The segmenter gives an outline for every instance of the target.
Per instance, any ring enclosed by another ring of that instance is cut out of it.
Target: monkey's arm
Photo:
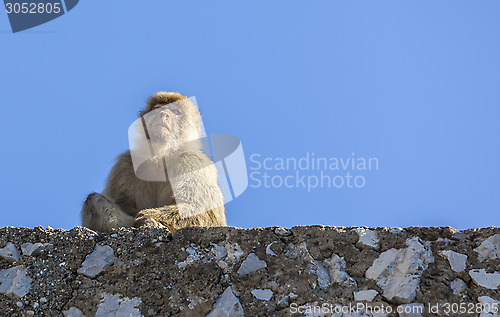
[[[139,226],[147,223],[148,219],[153,219],[166,227],[173,232],[183,227],[192,226],[226,226],[226,221],[224,211],[224,202],[222,193],[218,184],[217,171],[211,160],[202,153],[190,152],[183,153],[175,164],[167,165],[168,174],[176,205],[168,205],[161,207],[142,210],[138,213],[135,226]]]
[[[138,211],[135,199],[135,189],[133,186],[137,181],[133,167],[131,155],[129,151],[127,151],[118,156],[115,164],[109,174],[103,194],[110,198],[127,214],[135,217]]]

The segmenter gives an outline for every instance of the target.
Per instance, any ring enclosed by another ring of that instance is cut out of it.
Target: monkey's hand
[[[175,205],[168,205],[161,207],[141,210],[137,215],[136,223],[139,224],[145,221],[151,221],[145,219],[150,219],[167,228],[172,233],[184,227],[193,226],[210,226],[217,225],[215,216],[212,210],[198,214],[198,215],[190,217],[181,217],[179,213],[179,206]],[[182,208],[186,208],[184,204]]]
[[[136,218],[135,227],[146,226],[150,226],[160,228],[165,228],[169,229],[172,233],[180,228],[175,225],[178,220],[178,216],[177,207],[174,205],[169,205],[163,207],[147,209],[142,210],[138,213]]]
[[[150,217],[146,216],[140,216],[135,220],[134,225],[134,227],[139,228],[143,227],[162,228],[166,228],[162,224],[158,222],[154,219]]]

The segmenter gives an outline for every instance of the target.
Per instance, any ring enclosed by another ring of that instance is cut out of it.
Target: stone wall
[[[185,228],[172,235],[161,229],[124,229],[101,235],[80,226],[71,230],[34,228],[0,228],[0,316],[297,316],[500,316],[495,313],[500,299],[500,227],[460,231],[448,227],[361,228],[306,226],[287,229],[278,227],[252,229],[226,228]]]

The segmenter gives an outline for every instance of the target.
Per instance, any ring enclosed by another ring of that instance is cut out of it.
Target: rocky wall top
[[[0,316],[337,316],[497,316],[500,302],[500,228],[495,227],[460,231],[447,227],[372,228],[354,227],[299,226],[288,229],[278,227],[247,229],[229,227],[209,228],[185,228],[172,234],[162,229],[120,229],[104,235],[78,226],[71,230],[35,228],[0,228]]]

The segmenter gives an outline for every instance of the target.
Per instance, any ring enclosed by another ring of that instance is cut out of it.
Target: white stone
[[[137,297],[130,299],[119,294],[112,295],[112,294],[103,293],[95,316],[98,317],[118,317],[122,316],[133,317],[141,317],[143,316],[140,311],[137,307],[141,304],[141,299]]]
[[[447,258],[453,271],[457,272],[461,272],[465,270],[466,267],[467,255],[461,254],[450,250],[446,250],[444,251],[440,251],[441,254]]]
[[[359,237],[359,241],[358,241],[357,245],[363,246],[374,249],[378,249],[379,248],[379,244],[378,233],[375,231],[363,228],[355,228],[357,229],[353,229],[358,233]]]
[[[19,298],[24,296],[28,293],[32,286],[32,280],[27,274],[27,269],[23,266],[18,266],[8,269],[0,270],[0,292],[12,298]]]
[[[30,243],[23,243],[25,244],[21,245],[21,248],[23,255],[30,256],[38,256],[42,250],[52,244],[46,243],[34,243],[36,244]]]
[[[299,243],[301,244],[296,245],[292,243],[289,244],[287,252],[285,254],[286,257],[293,259],[301,259],[310,264],[315,265],[316,265],[316,261],[314,259],[310,254],[308,250],[306,242]]]
[[[79,309],[75,307],[71,307],[69,310],[63,311],[63,313],[64,317],[85,317],[82,311]]]
[[[500,302],[491,298],[492,297],[484,296],[480,296],[482,297],[478,297],[478,299],[479,303],[483,305],[483,309],[480,314],[479,317],[499,317],[500,315]]]
[[[306,267],[308,268],[316,274],[319,287],[325,289],[329,287],[331,283],[330,280],[330,274],[328,270],[320,263],[315,260],[310,254],[308,250],[306,242],[303,242],[297,245],[293,244],[288,244],[288,249],[285,255],[289,258],[296,259],[300,259],[306,262]],[[329,260],[324,262],[329,266],[330,266]],[[312,284],[314,288],[316,284]]]
[[[256,289],[250,292],[255,296],[255,298],[260,300],[269,301],[272,297],[275,294],[269,289]]]
[[[289,306],[289,298],[288,296],[284,296],[283,298],[278,301],[277,305],[280,306]]]
[[[212,244],[211,253],[212,255],[215,259],[217,264],[224,272],[228,272],[229,270],[228,264],[225,260],[227,256],[227,251],[225,246],[217,244],[211,243]]]
[[[308,250],[308,248],[306,242],[302,242],[297,246],[300,253],[305,261],[314,265],[316,265],[316,261],[314,259],[310,254]]]
[[[370,268],[365,272],[365,276],[370,279],[377,281],[377,285],[383,289],[382,296],[388,300],[400,303],[410,303],[416,297],[416,292],[420,286],[420,278],[422,274],[427,268],[429,263],[434,261],[430,247],[430,243],[426,242],[421,242],[417,236],[406,240],[408,247],[400,250],[392,249],[386,251],[380,254],[379,258],[375,260]]]
[[[281,227],[279,227],[275,229],[275,234],[279,235],[280,236],[290,236],[292,234],[288,229]]]
[[[261,260],[253,253],[252,253],[247,256],[247,257],[243,262],[240,267],[237,273],[241,276],[245,276],[246,275],[254,272],[260,269],[267,267],[267,266],[266,262]]]
[[[389,228],[389,232],[392,234],[401,234],[405,233],[405,230],[403,228],[399,227],[395,227],[393,228]]]
[[[197,261],[201,260],[202,256],[203,256],[199,249],[197,248],[193,245],[192,245],[185,250],[188,254],[187,258],[183,261],[177,264],[178,268],[184,268],[189,265],[190,265],[196,261]]]
[[[211,252],[213,255],[215,259],[219,260],[224,258],[227,256],[227,252],[225,247],[221,245],[216,244],[212,244]]]
[[[500,257],[500,234],[496,234],[492,236],[483,241],[480,246],[474,249],[474,251],[478,253],[478,257],[480,261],[483,261],[487,259],[496,259]]]
[[[7,242],[5,246],[5,247],[0,249],[0,257],[11,263],[16,261],[19,260],[20,256],[20,252],[16,249],[15,245],[10,242]]]
[[[351,287],[356,287],[357,285],[356,281],[346,272],[346,263],[343,257],[339,257],[337,254],[333,254],[331,258],[326,262],[331,266],[329,271],[330,275],[330,279],[332,282],[340,284],[344,286]]]
[[[318,284],[320,288],[325,289],[329,287],[331,283],[330,280],[329,271],[320,263],[316,263],[315,269],[314,270],[318,277],[317,280],[318,280]]]
[[[205,317],[239,317],[244,316],[243,309],[238,299],[234,294],[230,286],[222,293],[220,298],[216,302],[213,306],[211,312]]]
[[[376,290],[362,290],[364,291],[354,292],[354,297],[356,301],[365,301],[370,302],[375,298],[378,293]]]
[[[244,254],[237,242],[232,244],[226,244],[225,246],[228,260],[232,262],[238,262],[240,259]]]
[[[457,296],[459,296],[463,295],[468,288],[467,287],[465,282],[459,278],[457,278],[451,282],[450,285],[451,289],[453,290],[453,294]]]
[[[481,286],[490,289],[496,290],[500,284],[500,273],[496,272],[492,273],[487,273],[485,269],[475,269],[469,271],[469,274],[476,283]]]
[[[422,317],[425,310],[423,304],[419,303],[414,303],[410,304],[407,304],[398,306],[397,310],[399,315],[399,317]]]
[[[269,255],[274,256],[278,256],[272,251],[271,246],[275,243],[277,242],[273,242],[269,244],[268,244],[266,248],[266,254]]]
[[[112,265],[115,259],[114,252],[111,246],[105,245],[106,246],[97,245],[92,253],[87,256],[81,267],[77,272],[87,277],[92,278],[96,277],[99,274],[104,271]]]

